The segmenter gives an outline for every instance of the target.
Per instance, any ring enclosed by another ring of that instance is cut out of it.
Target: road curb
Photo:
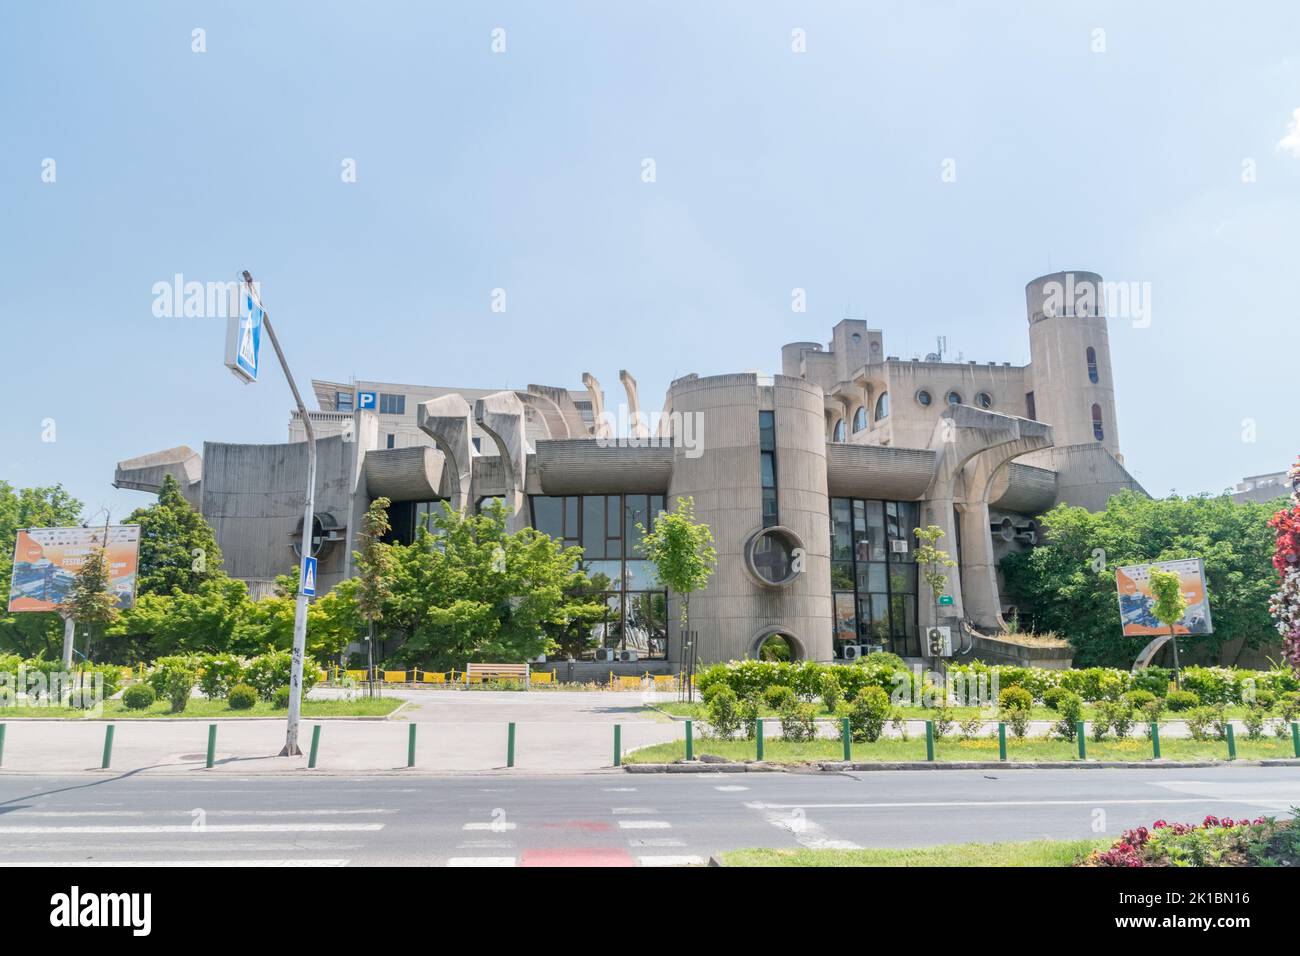
[[[837,773],[848,772],[923,770],[937,771],[950,770],[1046,770],[1133,769],[1194,769],[1233,766],[1265,767],[1272,766],[1300,766],[1300,759],[1283,759],[1271,758],[1258,760],[1210,761],[1042,761],[1038,762],[1000,761],[963,761],[855,762],[833,761],[799,764],[780,764],[758,761],[743,763],[682,762],[663,764],[623,764],[624,771],[630,773],[740,773],[744,772]]]

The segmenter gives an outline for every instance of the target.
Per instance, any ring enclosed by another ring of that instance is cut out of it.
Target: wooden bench
[[[527,663],[514,664],[492,663],[468,663],[465,674],[465,685],[495,680],[520,680],[527,686],[530,681],[530,669]]]

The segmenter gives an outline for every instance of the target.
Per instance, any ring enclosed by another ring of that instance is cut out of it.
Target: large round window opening
[[[776,526],[760,530],[752,535],[745,547],[745,561],[748,572],[761,584],[768,587],[782,587],[792,582],[802,572],[803,546],[797,535],[788,528]]]
[[[798,659],[798,653],[791,639],[784,634],[774,633],[765,638],[758,649],[758,659],[765,661],[790,662]]]
[[[932,401],[932,397],[929,391],[925,389],[921,389],[916,392],[916,401],[923,407],[927,407],[931,405]]]
[[[986,392],[979,392],[976,396],[976,405],[982,409],[990,409],[993,404],[992,396]]]

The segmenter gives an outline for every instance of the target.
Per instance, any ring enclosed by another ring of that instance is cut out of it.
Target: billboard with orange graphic
[[[107,531],[106,557],[109,564],[109,590],[120,610],[134,605],[140,533],[139,525],[124,525],[105,528],[36,528],[17,531],[17,535],[8,607],[8,611],[55,611],[71,594],[75,576],[90,555],[102,546]]]
[[[1168,633],[1168,628],[1155,617],[1153,611],[1155,600],[1150,590],[1150,568],[1155,567],[1179,574],[1187,609],[1182,619],[1175,627],[1175,633],[1182,635],[1209,635],[1213,630],[1202,559],[1185,559],[1117,568],[1117,587],[1124,635],[1133,637],[1156,636]]]

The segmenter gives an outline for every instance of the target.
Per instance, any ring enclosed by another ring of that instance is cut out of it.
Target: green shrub
[[[287,709],[289,705],[291,691],[289,686],[281,686],[274,691],[273,698],[274,706],[278,709]]]
[[[156,695],[152,687],[147,683],[137,683],[130,686],[123,692],[122,699],[124,706],[129,710],[144,710],[151,706],[156,700]]]
[[[1140,711],[1144,722],[1148,724],[1159,722],[1165,709],[1165,700],[1157,696],[1155,699],[1141,706]],[[1147,732],[1149,737],[1149,726]]]
[[[797,697],[792,687],[781,685],[773,685],[766,688],[762,694],[765,704],[774,711],[779,711],[788,705],[797,702]]]
[[[828,669],[822,673],[819,688],[821,700],[827,712],[832,715],[836,713],[843,698],[843,690],[838,676],[834,670]]]
[[[251,710],[258,701],[258,694],[255,688],[247,684],[237,684],[229,690],[227,697],[229,707],[233,710]]]
[[[191,656],[169,656],[156,659],[147,679],[158,697],[169,700],[172,713],[184,712],[197,678],[195,658]]]
[[[1263,737],[1268,710],[1260,706],[1249,707],[1243,723],[1249,740],[1258,740]]]
[[[983,719],[978,715],[964,719],[959,722],[959,733],[962,740],[971,740],[978,737],[983,727]]]
[[[1094,726],[1094,739],[1101,740],[1097,730],[1099,726],[1113,730],[1117,738],[1124,739],[1130,735],[1134,721],[1134,707],[1128,699],[1118,701],[1104,701],[1095,705]],[[1143,693],[1153,701],[1155,697],[1147,692],[1129,692],[1133,693]]]
[[[1069,692],[1059,698],[1056,709],[1060,716],[1053,728],[1053,732],[1062,739],[1072,741],[1076,739],[1077,723],[1082,719],[1083,711],[1083,702],[1077,693]]]
[[[1168,709],[1173,712],[1184,712],[1200,707],[1201,699],[1195,692],[1188,690],[1171,690],[1165,699]]]
[[[1019,686],[1013,686],[1001,690],[999,696],[999,711],[1004,715],[1011,711],[1021,710],[1027,713],[1032,709],[1033,699],[1027,690]]]
[[[954,727],[955,720],[952,708],[944,701],[935,710],[931,721],[933,729],[934,739],[940,740],[949,735]]]
[[[239,683],[243,674],[244,663],[239,657],[229,654],[207,654],[199,658],[198,667],[201,672],[199,678],[200,691],[210,700],[225,698],[232,687]]]
[[[890,718],[893,710],[889,695],[881,688],[874,686],[862,688],[849,703],[847,716],[852,740],[858,742],[876,742],[880,737],[886,723]]]
[[[1182,688],[1196,693],[1201,703],[1207,705],[1230,704],[1240,699],[1240,674],[1232,668],[1191,666],[1182,670]]]
[[[810,703],[801,702],[792,698],[780,712],[782,739],[792,742],[802,742],[814,740],[816,736],[816,706]]]
[[[1276,713],[1286,722],[1294,721],[1300,713],[1300,692],[1282,692],[1279,696],[1275,708]]]
[[[1071,692],[1061,687],[1055,687],[1047,689],[1043,696],[1043,704],[1052,710],[1056,710],[1061,699],[1066,695],[1070,694]]]
[[[1123,696],[1123,700],[1134,710],[1143,711],[1151,704],[1160,699],[1151,691],[1139,688],[1129,691]]]
[[[1213,708],[1206,706],[1200,706],[1185,712],[1186,723],[1190,737],[1198,741],[1204,741],[1209,740],[1216,724],[1216,713]]]
[[[1172,678],[1172,671],[1166,668],[1153,666],[1149,666],[1132,675],[1131,684],[1134,689],[1144,690],[1162,698],[1169,692],[1169,685]]]
[[[727,684],[720,684],[712,688],[706,708],[708,725],[712,734],[721,739],[731,739],[740,728],[739,703],[735,692]]]
[[[291,652],[282,650],[268,652],[252,659],[248,664],[243,677],[244,682],[254,687],[262,700],[272,701],[277,688],[289,685],[291,680]],[[318,679],[318,666],[309,655],[304,657],[302,693],[305,698]]]

